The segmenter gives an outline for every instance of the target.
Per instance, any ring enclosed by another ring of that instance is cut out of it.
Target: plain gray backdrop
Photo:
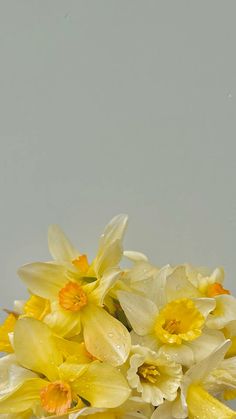
[[[13,299],[25,298],[26,292],[16,273],[17,268],[26,262],[49,259],[47,247],[47,228],[50,223],[59,223],[83,253],[88,253],[91,260],[96,251],[98,237],[106,223],[117,213],[124,212],[129,214],[130,222],[124,248],[143,251],[157,264],[189,262],[196,265],[225,266],[227,278],[226,286],[236,293],[235,274],[236,223],[235,166],[236,102],[236,1],[181,1],[101,0],[97,1],[47,0],[0,0],[0,146],[0,227],[1,307],[11,307]]]

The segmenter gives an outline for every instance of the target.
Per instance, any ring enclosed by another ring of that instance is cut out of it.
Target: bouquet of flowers
[[[80,417],[91,419],[164,419],[179,418],[223,419],[236,417],[235,413],[223,401],[236,398],[236,300],[224,286],[224,273],[222,268],[217,268],[212,272],[204,268],[196,268],[187,264],[159,267],[152,265],[144,254],[134,251],[123,251],[122,243],[127,223],[127,215],[117,215],[106,227],[100,238],[96,256],[90,264],[86,255],[78,251],[56,225],[50,226],[48,237],[49,249],[53,260],[48,262],[36,262],[25,265],[19,269],[19,276],[29,291],[29,298],[25,301],[15,301],[13,309],[8,311],[4,322],[0,327],[0,351],[5,353],[0,359],[0,419],[50,418],[73,419]],[[120,266],[122,258],[127,259],[126,268]]]

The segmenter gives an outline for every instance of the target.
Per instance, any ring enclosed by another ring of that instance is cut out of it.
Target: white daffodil
[[[162,352],[169,355],[176,362],[189,367],[194,363],[199,361],[210,353],[225,340],[223,333],[206,328],[206,320],[210,312],[214,310],[216,304],[214,298],[199,298],[199,292],[188,280],[186,276],[186,271],[184,266],[176,267],[169,275],[169,267],[165,267],[161,269],[153,281],[155,281],[158,292],[149,294],[148,298],[134,292],[118,291],[118,295],[119,301],[136,335],[133,342],[150,348],[157,351],[160,347]]]
[[[141,394],[142,399],[146,402],[151,403],[154,407],[162,403],[164,399],[169,400],[174,400],[176,397],[178,388],[179,388],[182,377],[182,369],[181,365],[175,363],[162,354],[159,354],[147,348],[137,345],[132,347],[129,362],[129,368],[127,372],[127,378],[131,387]]]
[[[216,399],[213,395],[208,392],[209,386],[208,382],[210,375],[222,362],[229,346],[230,342],[226,341],[207,357],[200,362],[189,369],[184,376],[181,385],[181,395],[179,394],[176,400],[172,402],[165,401],[161,406],[156,409],[151,418],[152,419],[183,419],[187,418],[212,419],[231,419],[236,417],[236,413]]]

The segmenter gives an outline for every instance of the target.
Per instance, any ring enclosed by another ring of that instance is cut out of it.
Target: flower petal
[[[57,261],[65,261],[70,262],[75,259],[79,256],[79,252],[77,251],[61,229],[58,225],[52,225],[49,227],[48,234],[48,242],[49,250],[53,258]]]
[[[159,351],[161,353],[170,357],[172,361],[184,365],[184,366],[189,367],[193,364],[194,360],[194,355],[192,349],[190,348],[186,345],[182,344],[183,345],[162,345]]]
[[[14,338],[14,344],[16,357],[21,365],[34,371],[43,374],[51,380],[57,379],[57,366],[63,362],[62,356],[58,350],[51,331],[47,325],[38,320],[31,318],[23,318],[18,320],[15,327]]]
[[[99,278],[103,275],[106,270],[116,267],[119,263],[121,259],[122,255],[122,249],[121,244],[119,240],[117,240],[113,242],[108,246],[104,247],[98,254],[93,264],[94,264],[94,269],[96,273]]]
[[[83,325],[84,339],[87,350],[94,356],[102,361],[106,361],[115,366],[123,364],[126,360],[129,354],[131,343],[131,339],[128,331],[123,324],[109,314],[104,309],[91,305],[89,305],[83,310],[81,319]]]
[[[230,345],[230,340],[227,340],[220,345],[210,354],[190,368],[185,375],[183,381],[183,387],[182,389],[185,396],[187,387],[192,383],[203,382],[205,378],[209,375],[211,371],[217,367],[223,359]]]
[[[108,246],[113,242],[117,240],[122,241],[127,227],[128,217],[128,216],[124,214],[120,214],[116,216],[107,224],[103,233],[100,238],[99,244],[99,248],[98,252],[102,250],[105,246]]]
[[[37,262],[22,266],[18,271],[19,276],[26,285],[29,290],[33,293],[47,299],[53,299],[57,298],[59,290],[63,287],[68,280],[66,276],[67,272],[65,268],[61,265],[57,265],[52,263],[45,263]]]
[[[210,330],[210,329],[202,332],[201,336],[199,337],[195,340],[191,342],[188,342],[188,346],[193,350],[194,356],[194,362],[198,362],[209,355],[212,352],[220,345],[225,342],[225,339],[224,334],[216,330]]]
[[[51,313],[50,313],[44,318],[44,322],[52,329],[54,333],[59,335],[59,336],[68,338],[73,337],[79,334],[81,329],[80,313],[62,309],[56,301],[51,304],[52,309]]]
[[[103,408],[113,408],[122,404],[130,396],[130,390],[126,381],[120,372],[115,368],[108,364],[95,361],[89,365],[84,374],[79,377],[78,381],[73,382],[73,386],[81,397],[90,402],[92,406]]]
[[[198,309],[202,314],[206,319],[207,317],[212,310],[214,310],[216,304],[214,298],[195,298],[193,300],[195,304]]]
[[[148,261],[148,257],[142,253],[141,252],[133,251],[124,251],[123,254],[124,256],[134,262],[147,261]]]
[[[229,295],[220,295],[215,297],[216,306],[214,311],[210,314],[208,319],[207,320],[207,326],[210,328],[217,329],[221,329],[225,327],[228,323],[236,319],[236,300],[233,296]]]
[[[40,391],[48,382],[42,379],[38,378],[34,378],[26,381],[18,387],[13,391],[3,397],[0,398],[0,413],[18,413],[23,412],[33,407],[35,403],[39,400],[40,396]]]
[[[222,418],[227,419],[232,419],[236,417],[236,412],[233,411],[225,405],[205,391],[201,386],[197,385],[191,385],[188,390],[187,399],[188,409],[189,413],[189,417],[193,418],[216,419]]]
[[[181,265],[176,267],[171,274],[167,277],[166,282],[166,286],[165,291],[166,289],[167,302],[169,302],[173,300],[185,297],[185,298],[189,298],[198,297],[200,294],[196,287],[195,288],[187,278],[186,271],[186,267]]]
[[[101,278],[97,287],[92,291],[91,296],[92,300],[96,302],[97,304],[102,306],[103,304],[104,299],[107,293],[113,285],[114,285],[121,275],[121,273],[120,269],[116,268],[114,268],[106,271]]]
[[[137,334],[142,335],[148,334],[151,332],[154,325],[155,319],[158,313],[156,305],[150,300],[146,298],[139,295],[135,295],[135,294],[123,291],[118,291],[117,295],[122,308],[124,311],[134,330]]]

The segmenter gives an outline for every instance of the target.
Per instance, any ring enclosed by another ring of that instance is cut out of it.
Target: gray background
[[[26,292],[16,275],[16,268],[26,262],[48,259],[47,242],[47,228],[50,223],[59,223],[82,251],[88,253],[91,260],[96,250],[98,236],[109,219],[119,212],[128,213],[131,221],[124,247],[144,251],[157,264],[189,262],[212,267],[223,264],[227,274],[227,286],[236,292],[235,277],[236,217],[235,168],[236,58],[235,48],[236,30],[236,1],[169,1],[111,0],[89,1],[56,0],[20,1],[0,1],[0,193],[0,246],[1,287],[0,306],[10,307],[14,299],[26,297]]]

